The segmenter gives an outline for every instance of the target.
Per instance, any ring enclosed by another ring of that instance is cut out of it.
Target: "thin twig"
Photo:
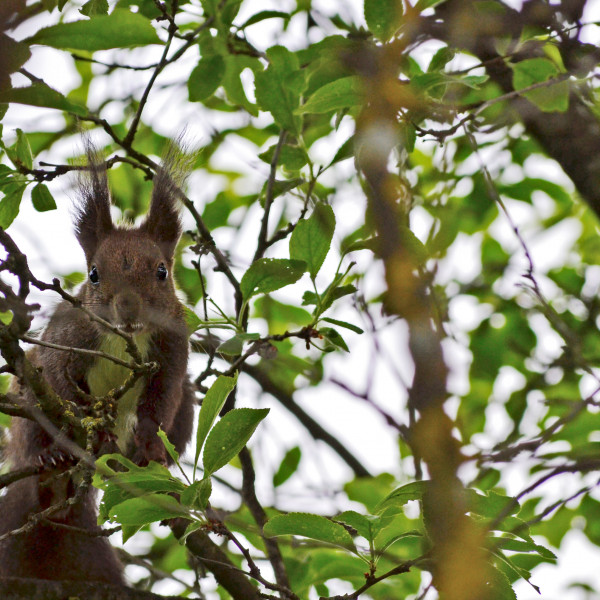
[[[264,210],[256,250],[252,262],[254,262],[263,256],[267,246],[268,225],[270,212],[273,200],[275,179],[277,167],[281,151],[285,142],[287,132],[282,129],[270,165],[270,173],[267,182],[264,205]]]
[[[242,489],[242,497],[260,530],[260,534],[265,544],[266,551],[270,562],[273,568],[278,586],[285,591],[286,595],[294,600],[298,600],[295,594],[291,594],[289,580],[277,540],[265,537],[262,532],[264,526],[267,521],[267,515],[257,498],[255,488],[255,472],[250,453],[246,446],[239,452],[239,457],[242,467],[243,480]]]

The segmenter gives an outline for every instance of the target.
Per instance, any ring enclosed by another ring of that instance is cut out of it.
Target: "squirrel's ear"
[[[84,251],[88,263],[91,261],[102,238],[114,229],[110,213],[110,195],[106,168],[103,161],[87,136],[84,141],[88,164],[81,172],[78,183],[79,198],[75,210],[75,217],[74,221],[76,237]]]
[[[179,197],[181,193],[180,189],[184,184],[191,169],[195,156],[187,154],[181,145],[180,139],[169,145],[165,156],[154,178],[154,183],[149,212],[140,229],[148,233],[161,248],[168,261],[173,259],[175,248],[182,232]]]

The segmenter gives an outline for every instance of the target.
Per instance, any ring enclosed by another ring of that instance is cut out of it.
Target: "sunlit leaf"
[[[375,36],[383,41],[387,41],[395,32],[400,25],[403,12],[403,4],[401,0],[364,0],[364,15],[368,26]]]
[[[188,486],[181,495],[181,503],[196,510],[205,510],[212,491],[212,486],[210,477],[207,477]]]
[[[85,115],[87,112],[85,108],[72,102],[58,92],[43,82],[37,82],[27,87],[6,88],[0,90],[0,102],[14,103],[51,108],[67,111],[79,115]]]
[[[237,382],[237,376],[233,377],[219,376],[206,393],[202,403],[198,419],[198,425],[196,435],[196,446],[194,466],[194,471],[198,462],[199,456],[209,431],[222,408],[229,395],[234,389]]]
[[[113,518],[123,525],[138,526],[160,521],[166,519],[186,516],[187,512],[179,503],[175,498],[165,494],[151,494],[135,498],[131,498],[123,502],[112,507],[110,514]]]
[[[282,515],[278,515],[270,519],[264,527],[264,532],[268,537],[272,537],[284,535],[294,535],[306,537],[338,546],[349,549],[354,550],[354,544],[351,537],[344,527],[337,523],[318,515],[305,513],[289,513]]]
[[[142,15],[123,9],[113,11],[110,15],[98,15],[89,20],[82,20],[54,25],[41,29],[24,41],[30,44],[40,44],[62,49],[93,51],[115,48],[125,48],[160,43],[159,39],[149,20]]]
[[[251,265],[242,278],[240,285],[242,293],[245,299],[248,299],[255,294],[271,292],[296,282],[303,274],[306,270],[306,263],[300,260],[278,259],[268,259],[264,258],[256,261]]]
[[[551,81],[559,75],[559,69],[552,61],[546,58],[534,58],[521,61],[515,64],[509,63],[513,70],[513,85],[516,90],[520,90],[536,84],[544,84],[548,81],[548,85],[544,85],[539,89],[524,92],[525,97],[541,110],[549,112],[557,111],[562,112],[567,110],[569,102],[569,85],[567,81]]]
[[[295,111],[299,114],[306,114],[311,113],[315,114],[324,113],[351,107],[361,105],[364,99],[364,96],[361,79],[355,76],[341,78],[326,84],[314,92],[309,98],[306,103]]]
[[[301,221],[297,224],[290,239],[290,258],[305,262],[310,276],[314,279],[319,271],[329,251],[335,227],[335,217],[332,209],[329,205],[318,204],[309,218]]]

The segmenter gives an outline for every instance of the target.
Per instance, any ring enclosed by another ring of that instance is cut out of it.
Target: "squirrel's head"
[[[180,311],[172,276],[175,249],[181,234],[178,193],[187,173],[183,168],[187,162],[176,146],[172,146],[154,178],[154,185],[148,214],[139,226],[129,228],[114,225],[110,213],[110,194],[105,166],[88,141],[87,150],[89,166],[79,185],[80,197],[75,216],[75,233],[86,257],[89,278],[85,285],[84,302],[101,317],[129,333],[139,333],[157,328],[169,328],[169,321]]]

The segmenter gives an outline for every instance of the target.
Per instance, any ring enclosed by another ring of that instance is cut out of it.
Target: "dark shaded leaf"
[[[49,190],[45,184],[39,183],[32,190],[32,202],[35,209],[39,212],[43,212],[56,209],[57,207],[53,197]]]
[[[301,452],[300,447],[296,446],[287,451],[277,471],[273,477],[273,486],[278,487],[290,478],[298,468],[301,457]]]
[[[189,99],[194,102],[198,101],[202,101],[211,96],[221,84],[225,73],[226,66],[223,57],[219,54],[215,54],[206,57],[202,57],[190,75],[188,82]]]

